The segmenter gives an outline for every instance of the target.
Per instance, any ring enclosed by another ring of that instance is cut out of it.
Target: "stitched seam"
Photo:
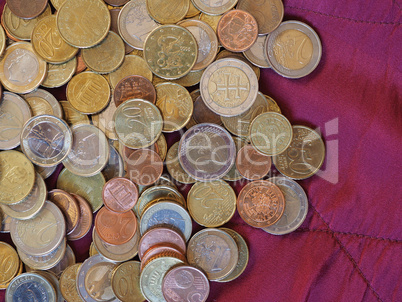
[[[369,235],[361,234],[350,232],[332,231],[320,229],[319,229],[300,228],[295,231],[297,232],[323,232],[330,233],[332,232],[338,234],[344,235],[355,236],[360,238],[364,238],[376,240],[385,241],[392,243],[402,243],[402,240],[394,239],[383,237],[378,237]]]
[[[359,20],[353,19],[351,18],[338,16],[325,13],[317,11],[311,10],[304,8],[297,7],[288,5],[284,5],[288,8],[299,10],[307,12],[311,12],[318,15],[335,18],[338,19],[345,20],[357,23],[377,24],[382,25],[401,25],[401,23],[397,22],[389,22],[381,21],[377,22],[375,21]]]
[[[358,273],[363,279],[367,285],[374,294],[378,300],[383,301],[380,297],[360,268],[357,263],[342,243],[335,234],[333,230],[329,227],[329,224],[325,221],[321,215],[313,205],[309,202],[309,204],[311,207],[317,214],[326,226],[331,235],[341,248],[341,249],[345,254],[351,262],[354,267],[356,268]]]

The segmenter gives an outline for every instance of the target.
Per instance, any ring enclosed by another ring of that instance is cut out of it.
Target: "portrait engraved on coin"
[[[25,49],[21,48],[17,48],[7,57],[4,63],[4,76],[11,82],[15,85],[24,86],[32,82],[37,76],[39,72],[39,63],[35,55],[31,52]]]

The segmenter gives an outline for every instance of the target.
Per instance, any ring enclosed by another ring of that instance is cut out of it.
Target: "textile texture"
[[[402,134],[401,109],[402,70],[401,59],[402,33],[400,25],[401,13],[401,1],[381,0],[332,1],[328,0],[284,0],[285,20],[298,20],[309,24],[319,34],[323,49],[321,62],[314,72],[302,79],[294,80],[283,78],[270,69],[261,70],[260,91],[275,99],[290,123],[305,125],[320,131],[326,144],[326,160],[319,174],[298,183],[305,189],[309,199],[309,210],[306,220],[296,232],[282,236],[274,236],[246,225],[237,213],[226,226],[239,232],[248,242],[250,253],[249,265],[241,277],[229,283],[211,282],[211,291],[208,301],[230,302],[305,301],[402,301],[402,258],[401,161],[400,150]],[[84,239],[70,243],[79,262],[87,257],[92,235],[88,234]],[[59,100],[65,98],[65,86],[51,91]],[[178,138],[178,134],[168,135],[169,146]],[[46,181],[49,189],[54,188],[55,178]],[[11,242],[9,235],[0,234],[0,240]],[[243,184],[238,183],[234,185],[237,194]],[[0,302],[4,297],[5,291],[0,291]],[[195,231],[202,229],[195,225]],[[189,191],[185,186],[183,192]]]

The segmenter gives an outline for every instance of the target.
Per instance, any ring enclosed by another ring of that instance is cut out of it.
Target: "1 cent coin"
[[[79,222],[80,214],[78,203],[73,196],[66,192],[62,190],[58,189],[53,189],[48,194],[48,200],[52,202],[57,205],[62,212],[66,220],[66,230],[67,234],[68,234],[75,230]]]
[[[138,199],[138,190],[134,183],[128,179],[121,177],[117,177],[111,179],[104,185],[102,194],[105,207],[114,212],[123,213],[131,210],[135,205]]]
[[[86,235],[89,231],[92,226],[93,218],[92,209],[89,203],[82,197],[76,194],[72,193],[70,193],[75,199],[78,203],[79,209],[79,218],[77,226],[71,233],[67,235],[67,239],[71,241],[77,240],[80,239]]]
[[[155,152],[151,150],[147,149],[138,149],[129,156],[127,160],[127,172],[131,180],[140,185],[146,186],[154,183],[158,180],[161,175],[163,171],[163,163],[159,155]]]
[[[237,155],[236,160],[236,165],[237,169],[242,176],[250,180],[255,180],[262,179],[269,171],[271,167],[272,162],[271,161],[271,157],[262,154],[258,152],[250,145],[246,145],[241,148]]]
[[[10,10],[16,15],[21,18],[26,19],[31,19],[36,17],[40,15],[45,9],[48,3],[48,0],[37,0],[33,1],[13,0],[7,0],[7,4]]]

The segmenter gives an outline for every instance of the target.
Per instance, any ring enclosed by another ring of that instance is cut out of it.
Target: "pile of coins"
[[[319,171],[325,156],[325,147],[319,133],[305,126],[291,124],[271,97],[259,92],[260,68],[269,68],[286,78],[299,78],[310,74],[319,64],[322,44],[313,29],[304,23],[292,20],[283,22],[284,8],[281,0],[210,0],[50,0],[23,1],[7,0],[1,17],[0,38],[0,81],[5,89],[0,102],[0,210],[1,232],[10,232],[14,247],[0,241],[0,288],[6,288],[6,301],[133,301],[207,301],[210,281],[227,282],[239,277],[247,267],[249,255],[246,240],[234,230],[223,227],[237,213],[249,225],[275,235],[283,235],[295,231],[303,222],[308,212],[308,200],[303,188],[295,181],[310,177]],[[93,227],[90,257],[78,264],[73,251],[67,242],[82,239]],[[48,192],[45,182],[62,164],[64,168],[57,177],[56,188]],[[66,84],[66,100],[57,100],[50,91]],[[272,163],[283,176],[269,176]],[[229,184],[243,185],[238,197]],[[193,234],[193,221],[205,228]],[[169,144],[178,133],[181,140]],[[186,198],[181,194],[191,185]]]

